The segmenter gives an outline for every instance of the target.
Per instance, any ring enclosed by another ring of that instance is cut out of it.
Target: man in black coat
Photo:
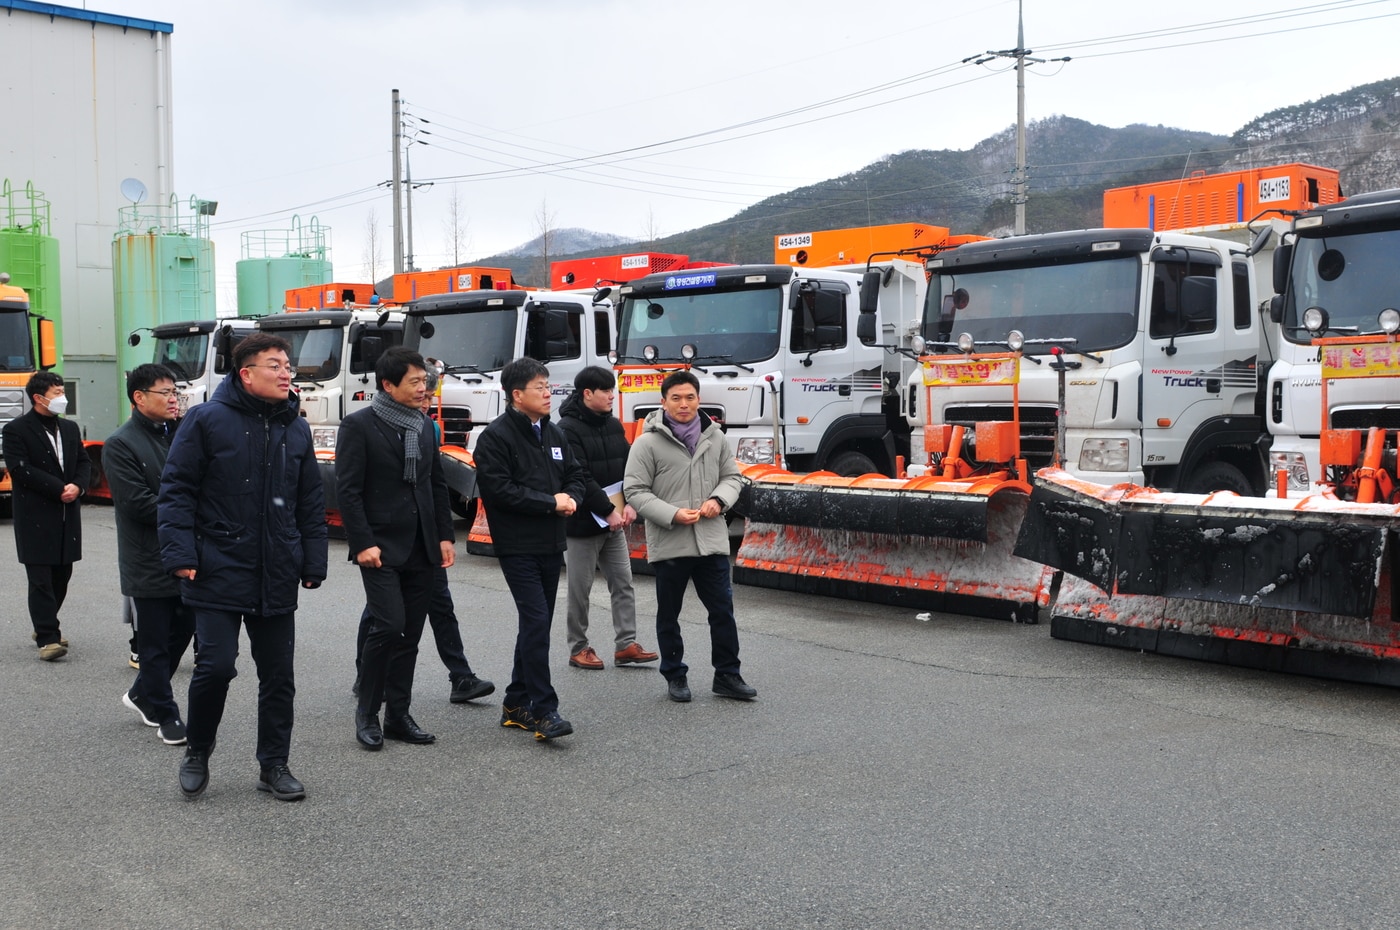
[[[630,553],[625,531],[637,518],[632,506],[614,504],[611,495],[621,498],[621,485],[630,449],[622,425],[612,413],[616,380],[612,370],[588,365],[575,376],[574,391],[561,407],[559,425],[567,436],[574,456],[585,469],[585,494],[581,508],[567,520],[568,546],[565,553],[568,604],[566,619],[570,666],[599,671],[605,666],[588,640],[589,604],[595,573],[601,567],[609,590],[614,634],[614,662],[619,665],[653,662],[660,656],[636,643],[636,617]]]
[[[137,713],[144,725],[155,727],[162,742],[178,746],[186,742],[186,730],[171,690],[170,675],[188,646],[194,633],[194,615],[181,600],[178,581],[163,568],[157,532],[157,504],[161,478],[179,411],[178,393],[172,372],[163,365],[147,363],[135,367],[127,377],[127,395],[133,407],[129,419],[103,443],[103,466],[111,493],[116,524],[119,575],[122,594],[132,599],[140,632],[140,669],[134,684],[123,694],[122,703]]]
[[[433,743],[436,737],[420,728],[409,712],[418,647],[433,590],[435,568],[448,569],[455,561],[455,541],[445,475],[439,458],[435,428],[420,410],[426,392],[427,376],[423,356],[400,346],[387,350],[376,362],[375,378],[379,386],[370,408],[354,412],[342,421],[337,438],[336,463],[337,498],[349,545],[349,557],[359,565],[372,623],[361,654],[355,737],[368,750],[380,750],[385,737],[415,744]],[[382,728],[378,717],[381,704],[387,708]]]
[[[81,559],[80,499],[88,487],[92,470],[77,425],[61,418],[68,408],[63,379],[53,372],[38,372],[30,378],[24,390],[32,405],[32,409],[3,427],[3,453],[12,481],[13,524],[18,561],[25,565],[28,582],[28,605],[41,660],[53,661],[67,654],[68,642],[61,632],[58,614],[64,602],[74,563]]]
[[[208,757],[214,746],[231,679],[235,678],[240,628],[246,629],[259,680],[257,754],[261,772],[258,788],[281,800],[301,800],[306,791],[287,766],[293,721],[295,620],[299,587],[318,588],[328,572],[324,493],[309,426],[298,414],[298,398],[290,391],[292,372],[285,339],[259,331],[244,338],[233,352],[233,369],[208,402],[191,408],[172,442],[158,497],[158,536],[164,570],[182,579],[181,596],[194,611],[199,650],[189,690],[186,753],[179,770],[179,786],[188,799],[200,796],[208,783]]]
[[[577,510],[584,494],[583,468],[574,460],[564,433],[548,420],[551,398],[548,369],[535,359],[524,357],[506,364],[500,374],[501,387],[510,405],[486,427],[477,441],[475,456],[478,484],[498,562],[518,609],[518,630],[511,683],[505,691],[501,726],[531,730],[539,741],[572,734],[573,726],[558,713],[558,697],[551,684],[548,662],[549,637],[565,545],[565,519]]]

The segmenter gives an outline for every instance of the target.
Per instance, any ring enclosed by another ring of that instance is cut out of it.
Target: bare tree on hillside
[[[642,238],[648,250],[655,250],[662,235],[661,230],[655,216],[654,209],[649,205],[642,233]]]
[[[383,246],[376,214],[374,210],[370,209],[367,214],[364,227],[365,241],[363,260],[369,281],[378,282],[378,268],[383,260]]]
[[[470,246],[469,230],[470,226],[458,186],[454,184],[448,204],[447,216],[443,223],[446,239],[446,250],[451,256],[451,265],[456,266],[461,265],[463,252]]]
[[[543,199],[534,218],[537,230],[540,266],[536,279],[546,287],[550,286],[550,267],[553,254],[557,215],[548,209],[547,200]]]

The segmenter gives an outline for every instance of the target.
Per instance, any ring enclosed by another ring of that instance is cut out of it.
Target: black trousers
[[[200,646],[189,690],[187,728],[188,748],[212,751],[224,710],[229,684],[237,676],[236,663],[240,628],[246,628],[259,682],[258,709],[257,758],[263,769],[287,763],[293,722],[295,622],[293,613],[263,616],[194,608],[196,631]]]
[[[438,654],[447,670],[450,681],[473,676],[473,672],[466,656],[448,580],[447,570],[439,566],[434,569],[433,588],[427,614],[427,623],[433,635]],[[372,614],[367,604],[362,613],[357,636],[356,663],[357,677],[360,671],[361,660],[372,623]]]
[[[420,545],[403,566],[360,567],[371,622],[360,657],[360,688],[357,708],[360,713],[377,714],[382,704],[386,708],[386,719],[393,720],[408,714],[419,644],[433,590],[434,570],[439,567],[429,562]]]
[[[61,637],[58,613],[64,602],[73,569],[72,562],[54,565],[25,564],[28,583],[28,605],[38,647],[59,642]]]
[[[157,722],[164,724],[180,718],[179,709],[173,697],[170,678],[194,636],[194,614],[178,595],[158,598],[133,598],[136,615],[136,625],[140,628],[139,655],[140,669],[131,690],[134,695],[144,698],[155,710]]]
[[[559,701],[551,682],[548,658],[551,625],[563,561],[562,552],[545,555],[500,555],[498,562],[518,609],[518,629],[511,682],[504,693],[503,703],[510,708],[527,707],[536,718],[558,709]]]

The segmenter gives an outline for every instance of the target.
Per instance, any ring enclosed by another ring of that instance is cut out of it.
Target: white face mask
[[[68,401],[67,396],[61,395],[60,396],[46,399],[47,408],[50,413],[56,416],[61,416],[67,411]]]

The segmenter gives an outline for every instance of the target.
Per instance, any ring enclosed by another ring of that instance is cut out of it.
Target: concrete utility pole
[[[401,119],[399,89],[392,89],[392,163],[393,229],[394,273],[399,274],[404,272],[404,249],[403,245],[401,147],[402,125]]]
[[[1023,0],[1018,0],[1018,31],[1016,48],[1008,50],[988,50],[983,56],[973,56],[963,59],[963,63],[973,62],[980,65],[997,58],[1007,58],[1016,60],[1017,87],[1016,166],[1012,180],[1014,191],[1015,216],[1014,235],[1025,235],[1025,210],[1028,197],[1027,186],[1025,98],[1025,67],[1027,63],[1042,64],[1048,61],[1067,62],[1071,60],[1068,56],[1050,60],[1032,57],[1030,49],[1025,48],[1023,21]]]

